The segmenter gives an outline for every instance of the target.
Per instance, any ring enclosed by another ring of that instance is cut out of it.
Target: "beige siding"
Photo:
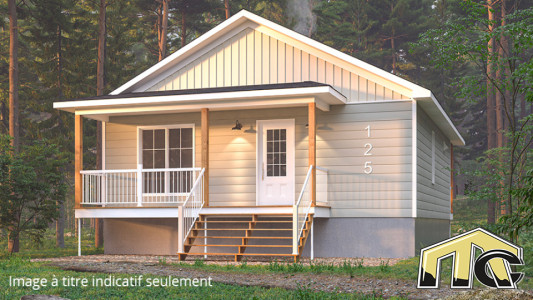
[[[411,142],[411,102],[385,103],[378,103],[370,104],[332,106],[330,112],[319,112],[318,116],[317,143],[317,165],[325,167],[329,170],[328,183],[328,194],[332,209],[332,216],[341,217],[411,217]],[[373,169],[371,174],[364,174],[364,165],[368,160]],[[367,143],[372,145],[371,155],[365,155]],[[366,128],[370,124],[370,138]]]
[[[418,106],[417,111],[417,211],[417,216],[423,218],[432,218],[449,219],[450,211],[450,142],[430,119],[422,109]],[[432,183],[432,132],[434,132],[435,138],[435,183]]]
[[[298,82],[310,80],[329,84],[347,97],[349,102],[358,102],[405,99],[405,90],[397,90],[381,78],[375,78],[379,83],[366,78],[367,72],[354,66],[347,67],[327,55],[318,56],[301,49],[300,45],[291,43],[291,39],[280,40],[269,35],[250,28],[246,28],[218,45],[203,55],[186,65],[180,66],[170,76],[163,78],[147,90],[154,91],[237,86],[257,84],[269,84]],[[390,85],[389,88],[383,85]]]
[[[338,217],[409,217],[411,213],[411,102],[402,101],[397,103],[380,103],[337,106],[332,106],[330,112],[317,112],[317,164],[329,170],[329,198],[332,208],[332,215]],[[299,193],[305,178],[308,167],[307,108],[296,108],[210,112],[210,205],[224,205],[235,206],[256,204],[256,121],[272,119],[295,119],[295,156],[296,178],[295,199]],[[137,126],[156,125],[187,124],[194,123],[196,127],[196,166],[200,167],[200,113],[195,113],[143,116],[112,117],[106,128],[106,164],[108,169],[119,168],[134,168],[137,161]],[[370,161],[374,171],[370,174],[363,173],[365,161]],[[231,131],[237,118],[243,125],[243,131]],[[371,156],[364,156],[366,143],[372,143]],[[368,138],[366,128],[371,125],[371,137]]]

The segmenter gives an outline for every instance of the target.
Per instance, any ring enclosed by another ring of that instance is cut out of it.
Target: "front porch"
[[[328,86],[307,83],[301,87],[285,87],[279,90],[269,87],[262,87],[268,91],[262,94],[250,87],[238,92],[219,91],[213,95],[213,90],[183,95],[167,95],[162,99],[160,94],[116,96],[111,100],[90,100],[69,106],[75,107],[76,186],[75,205],[77,218],[119,219],[177,219],[178,235],[178,253],[184,257],[195,239],[201,238],[199,224],[206,224],[215,217],[250,218],[249,229],[229,228],[230,233],[244,231],[246,238],[255,233],[253,229],[259,217],[259,224],[265,223],[265,217],[290,217],[291,256],[299,257],[311,229],[313,217],[327,218],[331,215],[327,198],[328,182],[328,170],[316,166],[316,109],[328,111],[330,105],[343,103],[342,96]],[[102,126],[116,129],[104,132],[104,170],[82,170],[83,136],[83,117],[104,121]],[[250,128],[243,130],[238,120],[234,128],[228,127],[228,115],[236,115]],[[249,241],[242,240],[237,252],[242,258],[244,247]],[[241,159],[239,147],[247,149],[246,157]],[[250,157],[251,148],[255,153],[255,160]],[[167,106],[171,98],[175,106]],[[146,102],[143,97],[155,100]],[[213,96],[220,99],[213,102]],[[166,102],[164,106],[156,101]]]

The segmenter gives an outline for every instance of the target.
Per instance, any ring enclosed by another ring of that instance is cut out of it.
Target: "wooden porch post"
[[[316,105],[314,102],[308,104],[308,126],[309,156],[308,165],[313,167],[311,175],[311,196],[312,206],[316,206]]]
[[[82,199],[82,177],[80,172],[83,168],[83,117],[80,115],[75,115],[75,208],[80,208]]]
[[[204,177],[204,183],[203,187],[204,191],[203,191],[205,203],[205,207],[209,207],[209,110],[206,108],[202,108],[201,113],[201,163],[203,168],[205,168]]]

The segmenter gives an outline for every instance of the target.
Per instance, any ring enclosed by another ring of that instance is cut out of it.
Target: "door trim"
[[[268,123],[275,124],[281,122],[286,122],[288,131],[292,132],[293,139],[292,150],[292,154],[289,158],[289,154],[287,157],[287,160],[292,159],[292,165],[290,168],[286,169],[292,173],[292,185],[291,189],[293,202],[286,205],[293,205],[295,197],[295,180],[296,176],[295,172],[296,166],[296,140],[295,123],[295,119],[268,119],[266,120],[256,120],[256,126],[257,130],[256,137],[256,206],[265,206],[260,204],[260,198],[261,192],[260,188],[262,167],[261,165],[263,152],[263,141],[259,138],[263,139],[263,124]]]

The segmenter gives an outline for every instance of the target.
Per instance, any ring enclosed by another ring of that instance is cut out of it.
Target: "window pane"
[[[159,130],[154,130],[154,149],[164,149],[165,147],[165,130],[163,129],[157,129]]]
[[[280,153],[280,164],[286,164],[286,153]]]
[[[277,165],[275,165],[273,166],[274,170],[274,176],[279,176],[279,166]]]
[[[281,165],[280,168],[280,176],[286,176],[286,167],[285,165]]]
[[[153,149],[153,130],[143,130],[142,133],[142,141],[143,149]]]
[[[192,128],[182,128],[181,131],[181,148],[192,148],[193,146],[193,132]]]
[[[279,154],[275,154],[273,155],[274,157],[274,162],[272,163],[277,164],[281,163],[279,161]]]
[[[267,164],[272,164],[273,162],[273,154],[267,154]]]
[[[165,168],[165,150],[154,150],[154,168]]]
[[[181,151],[181,167],[184,168],[189,168],[193,166],[192,159],[192,150],[190,149],[184,149],[182,150]]]
[[[143,158],[142,156],[143,162],[143,168],[146,169],[152,169],[153,167],[153,150],[143,150]]]
[[[280,132],[280,140],[286,140],[286,129],[281,129]]]
[[[279,140],[279,130],[274,130],[274,140]]]
[[[273,142],[268,142],[267,145],[267,153],[270,153],[274,151],[273,148]]]
[[[272,141],[273,139],[273,130],[267,130],[267,139],[268,141]]]
[[[169,168],[180,168],[181,166],[181,157],[180,150],[178,149],[171,149],[173,150],[169,150]]]
[[[279,152],[279,144],[281,143],[277,142],[274,142],[274,152]]]
[[[267,176],[273,176],[273,167],[275,166],[269,165],[267,165]]]
[[[180,129],[170,129],[169,132],[169,147],[172,148],[179,148],[180,146]]]
[[[287,142],[284,141],[280,142],[280,152],[286,152],[286,143]]]

